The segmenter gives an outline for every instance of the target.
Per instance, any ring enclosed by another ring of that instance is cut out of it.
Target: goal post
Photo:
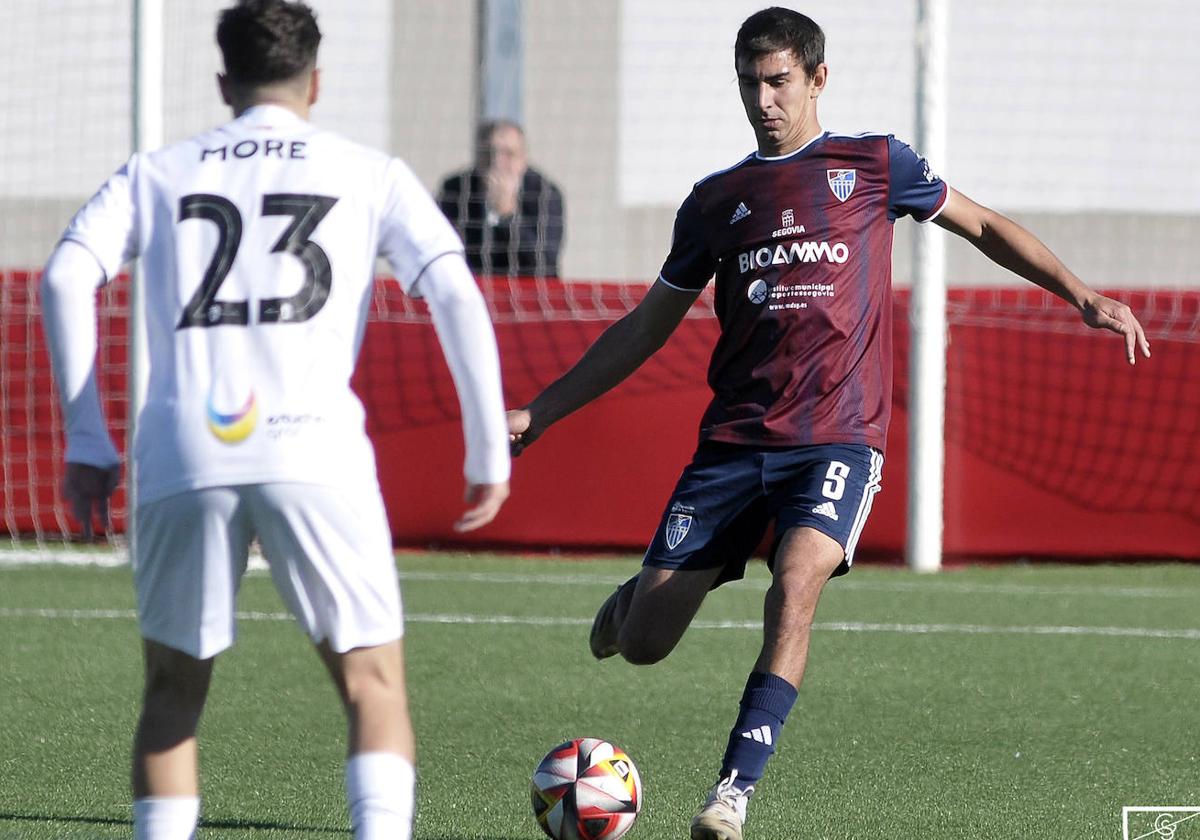
[[[134,47],[131,80],[132,147],[134,152],[151,151],[164,143],[164,33],[163,0],[133,0],[132,21]],[[145,399],[149,367],[144,298],[144,270],[139,260],[132,268],[128,319],[130,340],[128,388],[128,415],[126,453],[133,453],[139,413]],[[134,542],[136,510],[136,464],[133,458],[127,456],[125,466],[127,509],[127,539],[130,561],[134,556]]]
[[[913,278],[909,317],[911,341],[910,366],[906,564],[921,573],[939,571],[942,559],[945,380],[946,374],[946,254],[943,230],[931,224],[923,224],[915,232]],[[945,170],[948,149],[946,124],[948,29],[948,0],[918,0],[915,40],[917,56],[915,110],[915,147],[940,170]]]

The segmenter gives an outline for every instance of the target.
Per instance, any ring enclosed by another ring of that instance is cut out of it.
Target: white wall
[[[1200,175],[1194,139],[1200,131],[1200,3],[1192,0],[954,0],[951,13],[950,153],[935,169],[961,190],[1028,223],[1085,278],[1100,285],[1200,285]],[[740,110],[732,65],[732,45],[738,24],[767,0],[524,0],[526,126],[534,162],[564,187],[568,226],[562,267],[567,277],[646,280],[655,276],[669,243],[674,211],[695,180],[752,152],[754,139]],[[0,3],[0,268],[39,265],[74,209],[129,153],[130,0],[16,0]],[[313,115],[319,123],[403,156],[431,189],[450,170],[468,164],[475,110],[475,0],[313,0],[323,31],[324,94]],[[885,130],[912,137],[914,0],[810,0],[798,5],[826,28],[831,79],[821,104],[822,122],[835,130]],[[222,0],[166,0],[166,135],[173,140],[227,118],[212,81],[220,63],[212,33]],[[963,245],[950,250],[951,283],[1014,282]],[[907,281],[909,224],[897,225],[896,279]]]
[[[949,67],[949,160],[933,162],[935,169],[961,188],[1003,208],[1028,211],[1121,210],[1160,213],[1200,212],[1200,167],[1193,164],[1200,132],[1200,3],[1171,0],[1009,0],[1003,3],[967,0],[951,4]],[[753,137],[741,111],[732,66],[732,44],[740,21],[763,5],[762,0],[661,0],[622,3],[623,36],[620,46],[620,198],[627,205],[677,203],[698,177],[733,163],[753,149]],[[914,52],[912,43],[915,3],[811,0],[801,7],[826,30],[830,82],[818,109],[825,127],[841,131],[884,130],[911,139],[913,126]]]

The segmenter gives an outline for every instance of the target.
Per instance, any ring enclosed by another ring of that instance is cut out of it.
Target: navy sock
[[[797,689],[781,677],[770,673],[752,672],[749,677],[740,703],[740,713],[730,735],[719,778],[728,778],[733,771],[737,771],[736,786],[743,787],[757,783],[763,774],[767,761],[774,752],[782,727],[797,697]]]

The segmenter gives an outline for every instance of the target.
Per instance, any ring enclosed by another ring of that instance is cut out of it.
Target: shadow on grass
[[[249,829],[266,831],[323,833],[333,835],[347,835],[351,833],[349,828],[336,828],[325,826],[314,826],[251,820],[227,819],[212,820],[202,819],[199,827],[210,830],[219,829]],[[91,825],[132,826],[132,820],[128,819],[26,813],[22,814],[0,812],[0,822],[47,822]]]

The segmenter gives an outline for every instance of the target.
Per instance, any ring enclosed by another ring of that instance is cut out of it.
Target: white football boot
[[[742,827],[745,821],[748,799],[755,789],[752,785],[741,788],[734,785],[738,771],[734,770],[728,778],[720,780],[709,793],[705,803],[693,819],[691,825],[691,840],[743,840]]]

